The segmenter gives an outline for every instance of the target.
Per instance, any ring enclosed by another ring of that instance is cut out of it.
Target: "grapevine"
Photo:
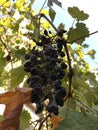
[[[63,34],[66,33],[66,30],[61,30],[56,34],[53,36],[49,36],[49,32],[46,30],[44,30],[43,36],[42,34],[37,42],[34,38],[35,46],[31,49],[30,53],[25,55],[25,59],[28,61],[24,64],[24,70],[30,74],[29,78],[27,80],[28,85],[29,83],[29,87],[33,88],[31,95],[31,102],[36,104],[36,109],[35,113],[37,114],[41,113],[44,109],[44,107],[47,111],[52,113],[56,115],[59,113],[58,106],[63,106],[64,104],[64,98],[66,95],[66,87],[62,85],[62,78],[63,80],[66,76],[67,78],[67,63],[64,62],[64,58],[66,57],[64,50],[64,45],[66,44],[66,40],[63,38]]]

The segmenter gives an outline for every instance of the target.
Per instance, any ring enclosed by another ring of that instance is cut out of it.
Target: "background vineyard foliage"
[[[17,86],[28,87],[25,81],[26,81],[28,74],[24,70],[23,66],[25,62],[25,54],[29,52],[29,51],[34,45],[33,39],[38,39],[40,34],[42,34],[44,29],[51,30],[52,34],[50,35],[55,34],[54,26],[53,28],[52,24],[56,15],[60,14],[53,9],[53,4],[55,4],[61,8],[62,8],[62,4],[57,0],[51,0],[53,1],[48,0],[46,1],[47,9],[42,8],[37,15],[33,9],[33,3],[37,0],[19,0],[13,1],[1,0],[0,3],[0,88],[7,91],[15,89]],[[90,57],[93,61],[94,58],[95,50],[84,51],[88,48],[88,45],[83,43],[85,39],[83,36],[89,37],[89,30],[83,21],[88,19],[89,15],[78,9],[78,7],[68,7],[69,16],[70,14],[74,20],[74,26],[70,28],[65,36],[65,40],[68,36],[68,48],[70,56],[72,69],[73,69],[72,90],[72,97],[67,100],[63,108],[59,108],[61,113],[59,114],[62,118],[62,120],[59,124],[58,128],[53,129],[62,130],[76,130],[78,129],[83,130],[92,130],[93,128],[96,130],[98,129],[97,121],[98,119],[98,90],[97,85],[98,87],[98,82],[96,79],[98,75],[97,68],[93,70],[92,69],[86,57]],[[27,111],[23,111],[21,118],[22,122],[21,129],[25,130],[25,127],[30,127],[30,115]],[[68,90],[68,79],[63,80],[63,84]],[[55,28],[61,29],[65,29],[63,23],[59,23],[59,27]],[[45,17],[40,17],[40,12],[50,19],[51,24]],[[68,59],[64,59],[65,62]],[[0,118],[1,120],[1,115]]]

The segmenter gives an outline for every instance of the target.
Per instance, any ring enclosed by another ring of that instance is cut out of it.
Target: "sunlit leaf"
[[[85,20],[88,19],[89,15],[85,13],[83,12],[85,11],[80,11],[78,7],[69,7],[68,10],[69,14],[74,18],[76,18],[79,22],[80,20],[83,21]]]
[[[79,44],[82,44],[85,39],[85,37],[88,37],[89,36],[89,32],[88,29],[84,23],[77,23],[76,26],[76,28],[72,29],[68,32],[69,36],[69,38],[68,38],[70,42],[74,42],[74,41]],[[79,40],[78,41],[78,39],[79,39]]]
[[[23,47],[20,49],[14,50],[13,52],[13,56],[14,58],[24,60],[24,56],[26,51],[24,47]],[[15,42],[18,42],[18,38],[17,41]],[[20,42],[20,41],[19,40],[19,42]]]
[[[23,67],[24,66],[20,66],[16,68],[15,68],[10,71],[11,73],[11,87],[13,88],[17,86],[23,81],[25,74]]]
[[[4,4],[5,2],[5,0],[0,0],[0,5]]]
[[[26,128],[29,128],[31,116],[30,117],[30,113],[27,112],[29,111],[23,110],[20,117],[20,126],[21,130],[26,130]]]

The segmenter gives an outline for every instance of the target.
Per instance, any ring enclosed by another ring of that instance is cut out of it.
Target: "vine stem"
[[[58,32],[57,28],[56,28],[52,22],[42,13],[38,14],[40,17],[41,19],[42,17],[46,19],[56,32]]]
[[[97,31],[91,33],[87,35],[85,35],[74,40],[68,43],[73,43],[79,40],[90,36],[91,35],[98,33],[98,29]]]
[[[71,65],[71,61],[68,49],[66,41],[64,45],[64,46],[67,57],[67,59],[69,67],[69,72],[68,77],[69,79],[68,92],[64,99],[65,100],[69,97],[71,97],[72,96],[71,91],[72,77],[73,74]]]
[[[41,128],[43,124],[48,118],[49,116],[50,118],[51,113],[49,113],[41,122],[39,127],[38,130],[41,130]]]

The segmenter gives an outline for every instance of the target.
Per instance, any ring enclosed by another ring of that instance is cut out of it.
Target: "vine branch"
[[[41,13],[42,14],[38,14],[40,15],[40,19],[42,17],[46,19],[56,32],[58,32],[57,28],[53,25],[53,24],[45,15]]]
[[[90,36],[91,35],[98,33],[98,30],[89,34],[78,38],[68,43],[72,43],[82,39]]]
[[[43,124],[48,118],[49,116],[50,118],[51,113],[49,113],[40,123],[40,125],[38,129],[39,130],[41,130],[41,128]]]
[[[68,92],[65,98],[63,99],[65,100],[69,97],[71,97],[72,96],[71,91],[72,77],[73,74],[71,65],[71,61],[68,49],[66,41],[65,42],[64,46],[67,57],[67,59],[69,67],[69,76],[68,74],[69,78],[68,76],[69,79]]]

